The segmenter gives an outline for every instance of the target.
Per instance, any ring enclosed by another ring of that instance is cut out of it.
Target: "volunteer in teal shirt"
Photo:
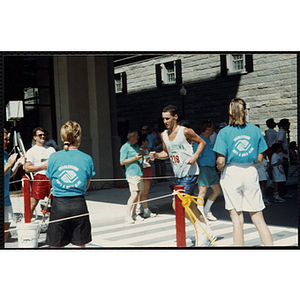
[[[127,202],[127,211],[125,219],[125,222],[131,224],[142,218],[136,212],[136,203],[138,202],[140,191],[144,189],[143,183],[142,156],[139,151],[138,140],[139,136],[137,131],[132,131],[132,130],[128,132],[127,139],[129,140],[121,147],[120,152],[120,164],[125,167],[126,179],[129,185],[130,196]]]
[[[64,247],[70,243],[78,247],[83,247],[92,240],[91,233],[91,226],[89,218],[89,214],[84,195],[89,187],[91,178],[95,175],[92,158],[88,155],[78,150],[81,140],[81,127],[76,121],[67,121],[61,128],[61,137],[64,144],[64,150],[56,152],[50,155],[47,168],[46,175],[52,182],[53,191],[52,192],[54,197],[51,204],[50,220],[47,232],[46,243],[52,247]]]

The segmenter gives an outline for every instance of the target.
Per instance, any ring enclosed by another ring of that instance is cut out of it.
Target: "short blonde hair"
[[[246,104],[244,100],[237,98],[233,99],[232,99],[229,105],[229,125],[232,126],[241,126],[246,125],[246,117],[245,112],[246,108]]]
[[[77,138],[81,136],[81,128],[79,124],[77,122],[69,120],[62,126],[60,132],[62,141],[64,142],[64,150],[69,150],[69,146],[73,144],[75,144]]]

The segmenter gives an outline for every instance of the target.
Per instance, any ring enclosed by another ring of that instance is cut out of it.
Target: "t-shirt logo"
[[[58,179],[56,180],[57,184],[63,188],[67,189],[75,187],[77,187],[82,183],[79,178],[78,173],[79,169],[75,166],[71,165],[64,165],[66,166],[61,166],[58,170],[62,172],[58,175]]]
[[[252,153],[254,149],[251,145],[250,141],[250,137],[245,135],[240,135],[242,136],[237,136],[234,140],[235,144],[234,145],[233,153],[240,157],[244,157],[247,156]]]
[[[242,140],[238,141],[236,148],[240,151],[247,151],[251,145],[250,144],[247,140]]]
[[[78,177],[76,173],[72,170],[66,170],[62,172],[59,176],[64,183],[72,183],[76,180],[77,180]]]

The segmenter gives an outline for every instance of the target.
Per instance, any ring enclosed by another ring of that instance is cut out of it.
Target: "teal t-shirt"
[[[243,164],[248,163],[253,163],[257,162],[257,155],[264,152],[268,148],[264,138],[259,128],[252,124],[248,123],[244,126],[228,126],[220,130],[217,137],[213,150],[214,151],[226,157],[226,162],[227,164],[231,162]]]
[[[46,175],[52,182],[53,192],[52,192],[55,197],[71,197],[84,195],[86,191],[86,187],[87,183],[95,174],[93,163],[91,156],[82,152],[78,150],[68,150],[70,151],[61,150],[50,155],[47,168]]]
[[[138,144],[136,144],[132,145],[131,143],[127,141],[121,148],[120,151],[120,161],[124,161],[125,159],[129,159],[134,157],[138,154],[140,154],[140,152]],[[128,179],[129,177],[136,176],[143,176],[142,165],[142,158],[137,161],[135,161],[132,163],[125,165],[125,170],[126,178]]]

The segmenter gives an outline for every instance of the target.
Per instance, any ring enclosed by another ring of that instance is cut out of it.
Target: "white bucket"
[[[34,222],[30,223],[21,223],[17,225],[18,233],[18,247],[21,248],[37,248],[38,246],[38,237],[39,229],[41,224],[37,222]]]

